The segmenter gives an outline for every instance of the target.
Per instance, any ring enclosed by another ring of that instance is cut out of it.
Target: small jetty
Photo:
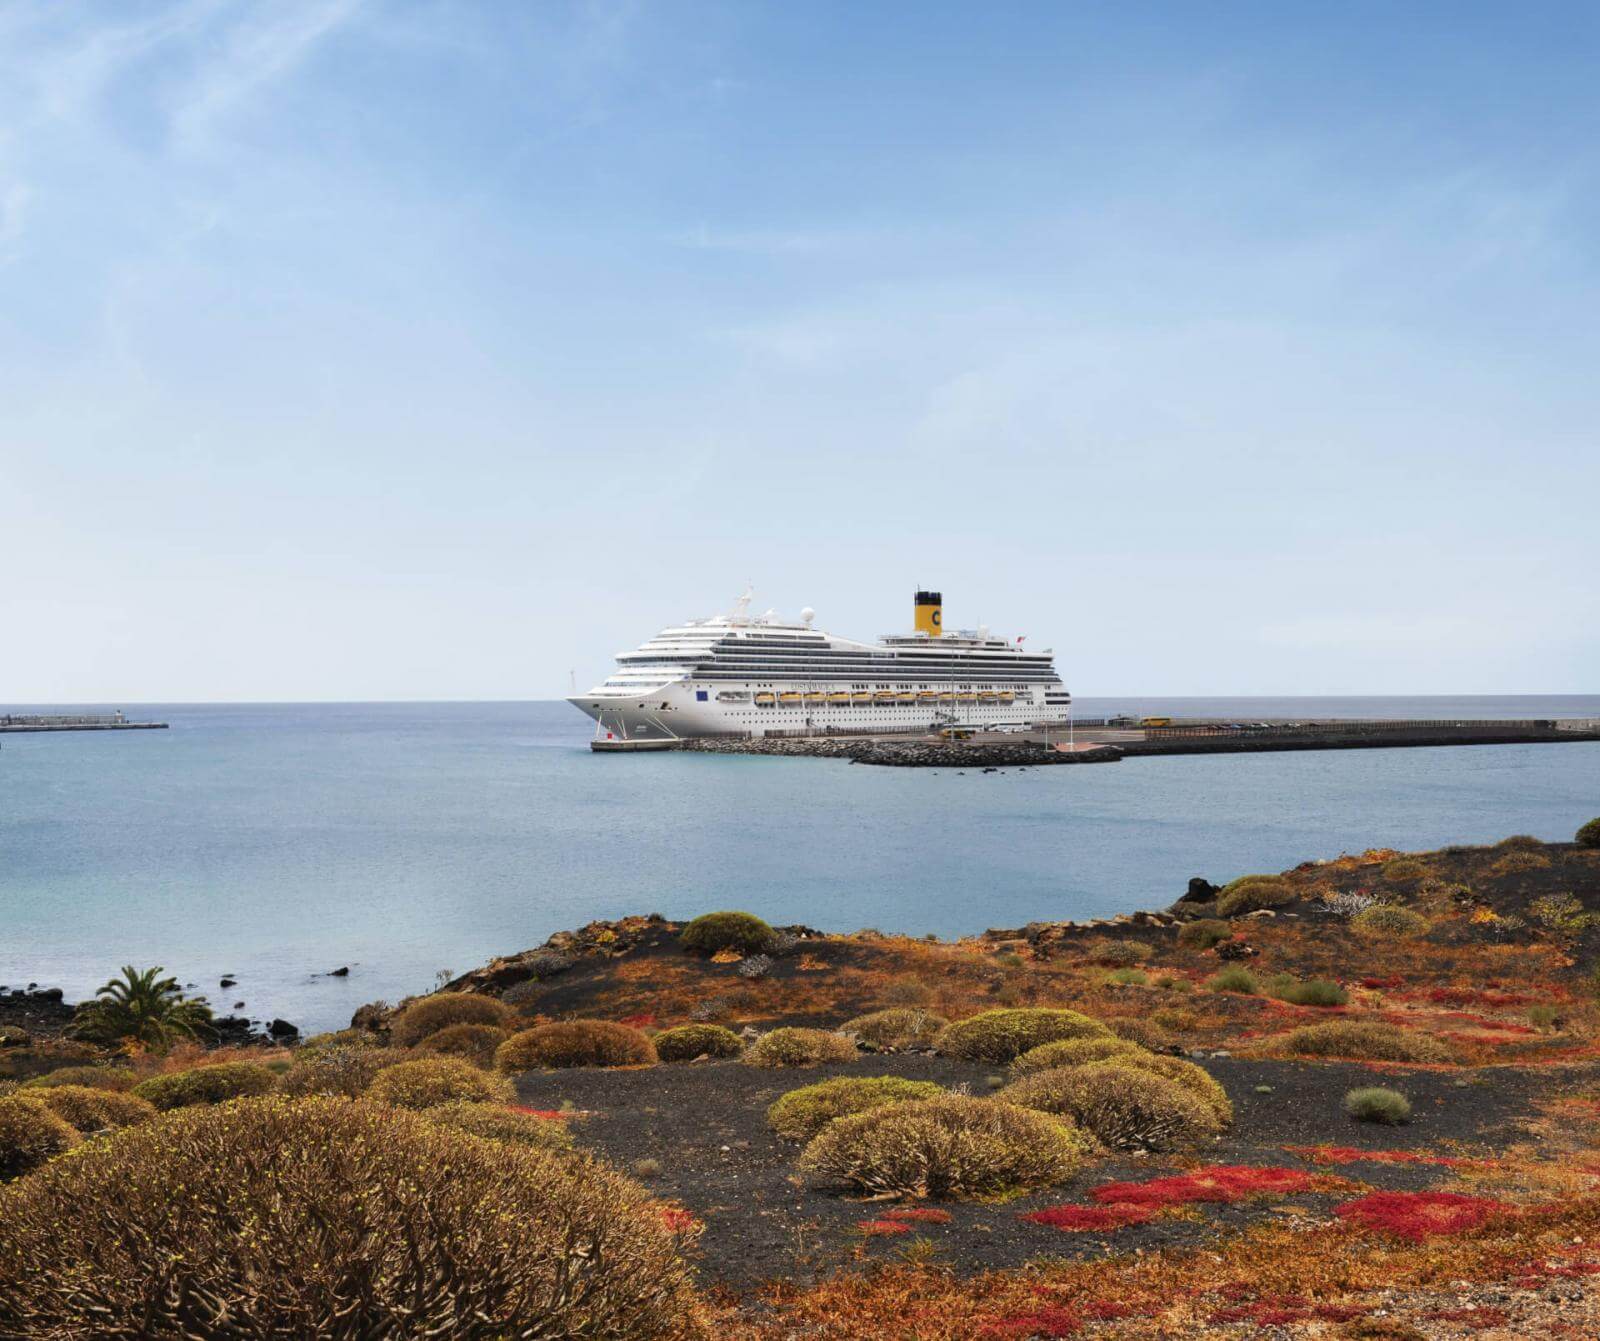
[[[168,729],[168,723],[129,720],[121,711],[108,714],[0,714],[0,733]]]
[[[1116,762],[1129,757],[1297,751],[1600,742],[1600,719],[1434,720],[1349,720],[1230,722],[1206,719],[1166,719],[1162,725],[1131,725],[1119,719],[1098,719],[1019,732],[961,731],[959,738],[925,733],[710,736],[642,741],[595,740],[595,751],[622,753],[671,750],[705,753],[834,758],[884,767],[988,768]]]

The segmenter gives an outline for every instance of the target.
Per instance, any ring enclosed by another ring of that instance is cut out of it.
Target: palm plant
[[[71,1027],[77,1035],[104,1044],[127,1043],[160,1050],[178,1038],[192,1038],[211,1030],[212,1012],[203,998],[184,998],[179,983],[159,966],[140,971],[125,965],[120,976],[107,982],[98,991],[96,999],[80,1008]]]

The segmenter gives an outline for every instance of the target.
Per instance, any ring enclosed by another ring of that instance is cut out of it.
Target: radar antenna
[[[748,623],[748,609],[753,596],[753,584],[747,581],[746,587],[741,595],[736,598],[732,622],[741,623]]]

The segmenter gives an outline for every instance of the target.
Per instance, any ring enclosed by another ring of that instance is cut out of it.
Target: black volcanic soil
[[[943,1259],[965,1271],[1018,1266],[1041,1255],[1066,1256],[1197,1242],[1216,1229],[1286,1212],[1325,1213],[1338,1195],[1311,1194],[1225,1206],[1205,1206],[1196,1219],[1165,1220],[1105,1233],[1068,1233],[1023,1222],[1019,1214],[1045,1206],[1086,1200],[1089,1189],[1109,1180],[1152,1177],[1180,1162],[1120,1157],[1089,1164],[1066,1186],[999,1204],[945,1203],[953,1218],[949,1225],[916,1225],[912,1235],[866,1239],[856,1227],[898,1203],[858,1201],[807,1186],[795,1169],[800,1147],[777,1138],[765,1125],[765,1108],[787,1090],[837,1075],[897,1075],[987,1093],[1000,1068],[922,1055],[891,1055],[817,1068],[772,1070],[729,1061],[627,1070],[567,1070],[519,1077],[519,1101],[542,1110],[571,1105],[587,1114],[571,1121],[577,1141],[629,1170],[645,1159],[660,1166],[646,1181],[656,1194],[679,1202],[705,1222],[702,1271],[706,1281],[741,1290],[774,1278],[808,1279],[857,1260],[889,1260],[916,1234],[938,1245]],[[1534,1101],[1592,1084],[1600,1068],[1424,1070],[1343,1063],[1244,1061],[1218,1057],[1199,1060],[1228,1090],[1237,1112],[1233,1132],[1202,1156],[1209,1163],[1317,1167],[1281,1149],[1286,1136],[1298,1144],[1490,1154],[1525,1136],[1520,1122],[1534,1115]],[[1352,1123],[1342,1112],[1342,1097],[1352,1087],[1377,1083],[1398,1088],[1411,1099],[1416,1117],[1404,1127]],[[1437,1166],[1357,1163],[1325,1170],[1378,1188],[1414,1190],[1432,1186],[1446,1173]]]

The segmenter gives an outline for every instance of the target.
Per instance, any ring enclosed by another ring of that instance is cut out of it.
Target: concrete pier
[[[140,722],[127,720],[121,712],[111,714],[0,714],[0,733],[169,729],[166,722]]]

